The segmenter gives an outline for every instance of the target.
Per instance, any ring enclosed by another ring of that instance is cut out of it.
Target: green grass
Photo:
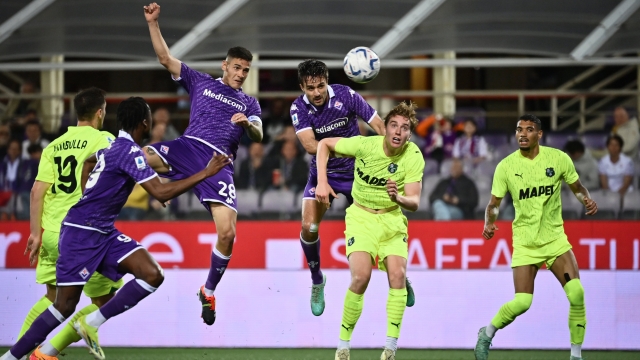
[[[105,348],[107,359],[118,360],[177,360],[200,359],[232,360],[333,360],[335,349],[239,349],[185,348]],[[569,350],[555,351],[527,350],[491,350],[491,360],[568,360],[570,356]],[[438,359],[457,360],[475,359],[471,350],[416,350],[400,349],[397,354],[397,360],[434,360]],[[630,360],[640,358],[640,352],[622,351],[585,351],[583,355],[589,360]],[[372,349],[352,349],[351,354],[351,360],[379,359],[382,350]],[[84,348],[72,348],[65,351],[66,355],[59,360],[89,360],[93,359]],[[5,352],[7,348],[2,348],[0,354]]]

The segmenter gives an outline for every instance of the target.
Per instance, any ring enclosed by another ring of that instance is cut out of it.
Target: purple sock
[[[306,258],[309,268],[311,272],[312,283],[316,285],[323,283],[323,277],[322,273],[320,269],[320,239],[318,238],[315,242],[311,243],[307,242],[300,237],[300,242]]]
[[[230,256],[225,256],[216,249],[215,248],[211,255],[210,271],[209,271],[205,287],[208,290],[214,291],[221,279],[227,267],[230,260]]]
[[[51,310],[52,306],[47,309],[39,316],[35,320],[29,329],[10,350],[11,354],[15,357],[19,359],[27,355],[45,340],[47,336],[51,332],[65,320],[60,313],[55,309]],[[52,311],[56,312],[57,316],[52,312]]]
[[[136,279],[126,283],[116,294],[116,295],[103,306],[99,310],[106,320],[107,319],[118,315],[135,306],[140,301],[155,291],[157,288],[152,287],[142,280]]]

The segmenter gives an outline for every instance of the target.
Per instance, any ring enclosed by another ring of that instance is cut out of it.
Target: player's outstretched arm
[[[318,142],[315,137],[313,130],[311,128],[304,130],[297,133],[297,136],[300,142],[308,154],[312,155],[316,155],[318,147]]]
[[[324,204],[328,208],[330,204],[330,195],[336,198],[338,197],[328,183],[327,172],[327,165],[330,155],[335,152],[335,147],[338,141],[343,138],[338,137],[336,138],[328,138],[321,140],[318,144],[316,157],[317,173],[316,200]]]
[[[492,195],[489,203],[486,208],[485,219],[485,224],[483,232],[483,237],[488,240],[492,238],[494,234],[495,230],[499,230],[495,223],[498,217],[500,204],[501,204],[502,198],[499,198],[494,195]]]
[[[160,202],[164,203],[172,199],[189,190],[202,181],[209,177],[213,176],[230,163],[231,159],[225,154],[220,154],[214,153],[213,157],[204,169],[188,178],[170,183],[162,183],[157,176],[141,184],[141,185],[146,191]]]
[[[30,195],[30,234],[25,252],[25,254],[29,252],[30,265],[34,265],[38,257],[39,249],[41,244],[42,228],[41,222],[43,210],[44,199],[47,192],[52,185],[51,183],[36,180],[32,188]]]
[[[396,203],[400,206],[405,209],[413,212],[418,210],[422,186],[421,182],[406,183],[404,189],[406,194],[403,196],[399,194],[397,184],[394,180],[388,179],[386,184],[386,188],[389,196],[392,201]]]
[[[597,211],[597,206],[596,202],[591,199],[589,192],[581,183],[579,179],[577,181],[569,185],[571,190],[579,201],[585,206],[587,211],[585,214],[588,215],[594,215]]]
[[[148,25],[153,46],[159,61],[172,75],[176,79],[180,77],[181,61],[172,56],[166,43],[161,34],[158,21],[160,13],[160,7],[161,6],[154,2],[144,7],[144,14]]]
[[[377,113],[376,113],[374,117],[368,124],[378,135],[385,135],[386,133],[386,129],[384,123],[384,122]]]

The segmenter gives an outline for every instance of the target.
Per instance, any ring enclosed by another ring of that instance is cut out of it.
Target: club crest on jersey
[[[135,162],[138,169],[141,170],[142,170],[146,168],[146,164],[143,156],[139,156],[135,158]]]
[[[341,102],[337,101],[336,100],[334,104],[334,108],[335,108],[339,110],[341,110],[343,105]]]
[[[348,243],[347,241],[348,246],[352,246],[354,244],[355,240],[354,236],[353,238],[352,236],[349,240],[348,238]]]
[[[398,167],[398,165],[393,163],[390,163],[388,167],[388,171],[393,174],[394,173],[397,171]]]
[[[312,187],[309,191],[310,194],[313,195],[315,194],[316,188],[314,187]]]
[[[169,150],[169,147],[164,145],[161,145],[160,151],[165,154],[168,154]]]
[[[555,172],[553,168],[547,168],[546,171],[546,176],[549,177],[553,177],[555,174]]]
[[[296,124],[297,126],[299,122],[297,113],[294,113],[292,116],[292,122],[295,127]]]
[[[80,270],[79,274],[83,279],[87,279],[88,278],[90,274],[87,269],[86,267],[81,271]]]

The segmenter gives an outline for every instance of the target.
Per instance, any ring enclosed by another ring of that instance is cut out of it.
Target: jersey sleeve
[[[368,123],[372,121],[377,111],[370,106],[363,97],[352,89],[348,88],[350,96],[350,108],[353,112],[364,120]]]
[[[38,172],[35,180],[47,183],[54,184],[55,182],[56,169],[52,160],[52,151],[48,151],[45,149],[41,157],[38,167]]]
[[[183,62],[182,61],[181,66],[180,76],[176,79],[175,77],[174,80],[177,81],[189,93],[191,93],[191,90],[196,82],[201,78],[206,76],[202,73],[192,69]]]
[[[249,121],[252,122],[262,123],[261,114],[261,108],[258,101],[254,98],[251,99],[253,100],[251,105],[248,109],[246,115]]]
[[[572,184],[576,182],[579,178],[572,160],[566,153],[562,152],[561,155],[561,160],[563,164],[564,171],[563,172],[563,180],[568,184]]]
[[[363,144],[366,137],[360,136],[355,136],[348,138],[343,138],[338,141],[335,146],[335,152],[340,154],[349,156],[354,157],[361,157],[361,151],[359,151],[363,148]]]
[[[492,186],[491,194],[498,198],[503,198],[506,194],[508,190],[508,186],[507,182],[505,165],[503,159],[497,166],[495,170],[493,179]]]
[[[410,183],[418,182],[422,181],[425,164],[424,158],[420,150],[415,146],[407,150],[410,151],[409,157],[409,161],[407,163],[408,170],[406,171],[405,184]]]
[[[292,124],[295,128],[296,134],[303,131],[308,130],[312,130],[311,122],[304,108],[302,108],[295,100],[290,109],[290,113]]]
[[[100,131],[100,132],[102,135],[107,141],[107,145],[103,147],[99,148],[101,149],[106,147],[114,141],[115,141],[115,136],[109,132],[107,131]]]
[[[124,156],[120,163],[120,169],[136,181],[136,183],[141,184],[159,175],[149,166],[143,153],[139,149],[139,151],[129,153]]]

